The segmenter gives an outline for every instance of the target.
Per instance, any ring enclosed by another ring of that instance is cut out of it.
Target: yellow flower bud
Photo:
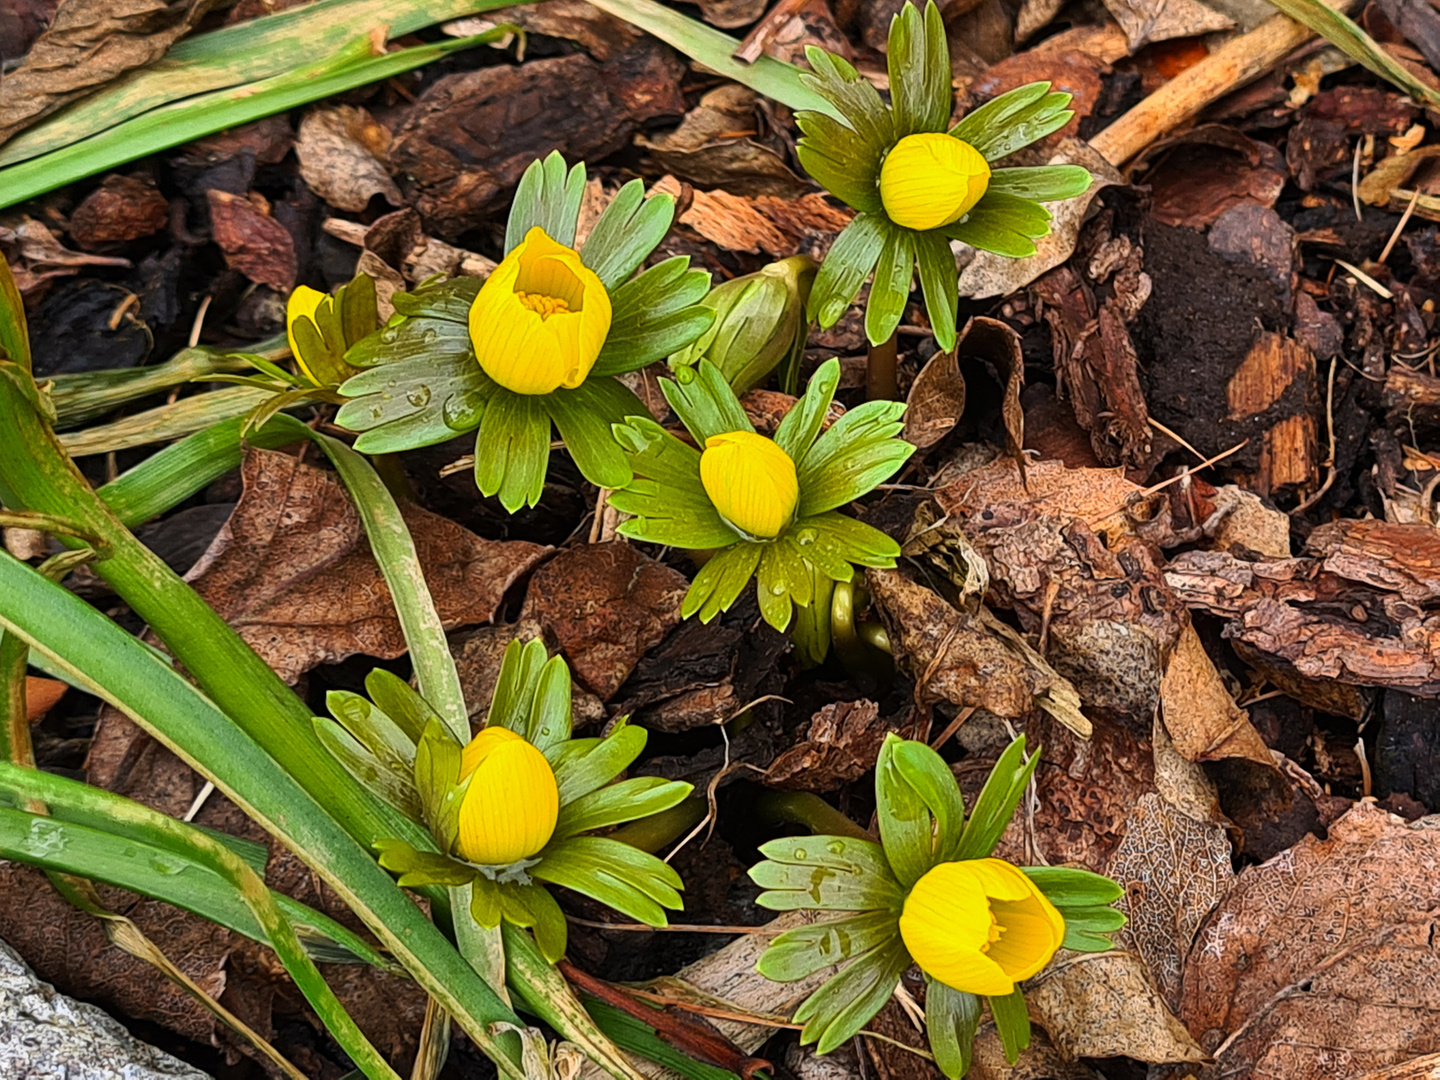
[[[725,520],[746,536],[757,539],[769,539],[778,536],[793,518],[799,495],[796,468],[790,457],[772,440],[749,431],[736,431],[709,437],[701,457],[700,470],[702,484],[713,505]]]
[[[597,275],[582,263],[578,252],[552,240],[538,225],[503,260],[481,288],[469,312],[469,334],[479,365],[494,381],[516,393],[531,395],[548,394],[561,387],[572,389],[579,386],[589,374],[607,338],[612,318],[611,300]]]
[[[489,726],[479,732],[463,750],[460,779],[473,775],[461,806],[456,848],[462,859],[482,865],[505,865],[535,855],[549,842],[558,820],[559,798],[555,775],[541,751],[516,733],[499,726]]]
[[[296,339],[295,332],[295,324],[298,319],[305,318],[315,324],[317,311],[323,303],[331,302],[331,298],[326,294],[310,287],[302,285],[294,289],[287,301],[286,318],[287,338],[291,352],[302,372],[318,383],[316,375],[308,366]]]
[[[957,990],[985,996],[1003,996],[1012,992],[1016,984],[1035,975],[1050,961],[1064,939],[1065,921],[1057,909],[1020,869],[1000,859],[988,858],[938,864],[918,880],[906,900],[899,923],[902,939],[915,962],[929,976]]]
[[[917,133],[902,138],[885,158],[880,175],[880,194],[886,213],[897,225],[916,230],[929,230],[957,221],[978,203],[987,190],[991,170],[984,157],[969,144],[943,133]]]

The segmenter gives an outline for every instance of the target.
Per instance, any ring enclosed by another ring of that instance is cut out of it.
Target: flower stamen
[[[546,319],[552,315],[572,313],[569,305],[564,299],[547,295],[517,291],[515,295],[524,307],[540,315],[542,320]]]

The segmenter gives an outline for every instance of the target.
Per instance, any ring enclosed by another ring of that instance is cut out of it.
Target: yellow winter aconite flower
[[[302,285],[293,290],[287,302],[286,317],[287,338],[291,352],[302,372],[316,382],[316,376],[307,365],[300,348],[297,343],[294,329],[297,319],[306,318],[314,322],[316,312],[322,304],[332,301],[324,292]]]
[[[926,974],[954,989],[979,995],[998,997],[1012,993],[1015,984],[1033,976],[1049,962],[1065,937],[1065,921],[1057,909],[1021,870],[1003,860],[990,858],[937,864],[917,881],[906,900],[898,926],[909,954]]]
[[[929,230],[955,222],[974,207],[986,192],[990,179],[990,168],[985,158],[969,144],[944,133],[917,133],[902,138],[884,159],[880,174],[880,194],[886,214],[898,225],[917,230]]]
[[[790,457],[772,440],[749,431],[736,431],[709,437],[700,460],[700,478],[705,491],[714,507],[724,519],[746,536],[757,539],[770,539],[778,536],[792,520],[799,496],[796,468]]]
[[[504,865],[535,855],[549,842],[556,825],[559,809],[558,788],[553,771],[541,751],[519,735],[503,727],[491,726],[480,731],[462,751],[461,780],[474,773],[460,810],[457,851],[465,860],[482,865]]]
[[[549,238],[542,228],[535,225],[499,265],[480,290],[469,312],[469,334],[479,365],[491,379],[517,394],[540,395],[580,386],[591,371],[610,331],[612,312],[610,299],[599,277],[581,262],[578,252]]]

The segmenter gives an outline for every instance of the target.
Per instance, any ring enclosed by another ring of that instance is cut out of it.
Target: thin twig
[[[1147,417],[1147,422],[1153,427],[1195,455],[1197,459],[1204,460],[1204,455],[1180,435],[1158,421],[1151,417]]]
[[[1326,415],[1329,445],[1329,449],[1325,465],[1327,469],[1326,478],[1318,490],[1290,512],[1292,516],[1301,514],[1317,503],[1332,486],[1336,475],[1336,441],[1334,419],[1334,390],[1337,367],[1336,358],[1332,357],[1328,380]]]
[[[1410,219],[1415,209],[1420,193],[1417,187],[1406,208],[1377,260],[1378,264],[1384,264]]]

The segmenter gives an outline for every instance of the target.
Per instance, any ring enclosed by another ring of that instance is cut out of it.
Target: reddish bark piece
[[[1202,228],[1214,223],[1225,210],[1246,201],[1273,208],[1287,178],[1284,158],[1273,146],[1252,139],[1233,128],[1219,124],[1205,124],[1175,138],[1163,141],[1148,150],[1144,156],[1157,164],[1144,176],[1153,193],[1152,215],[1166,224]]]
[[[85,198],[71,216],[70,231],[72,239],[82,249],[93,250],[103,245],[124,242],[151,235],[167,226],[169,215],[168,201],[153,184],[131,177],[116,174],[106,178],[102,185]]]
[[[416,206],[432,230],[447,240],[479,223],[483,217],[500,206],[530,162],[558,148],[569,161],[604,157],[626,147],[643,121],[686,111],[678,86],[683,68],[674,54],[656,42],[645,39],[601,65],[582,54],[534,61],[518,66],[497,66],[441,78],[421,96],[391,145],[390,164],[395,173],[412,179]]]
[[[850,213],[831,206],[820,193],[810,193],[795,199],[783,199],[768,195],[747,197],[720,190],[707,192],[691,191],[690,204],[678,217],[680,223],[725,250],[767,254],[779,258],[801,253],[821,254],[830,241],[850,222]],[[651,192],[679,196],[682,187],[673,176],[665,176],[651,186]]]
[[[297,272],[297,257],[293,238],[283,225],[262,211],[247,198],[212,189],[206,193],[210,208],[213,238],[225,255],[227,265],[243,274],[250,280],[285,294],[295,287]]]
[[[577,547],[563,551],[533,576],[520,618],[540,623],[568,661],[577,682],[604,700],[611,699],[628,677],[642,655],[661,641],[669,629],[680,621],[680,605],[689,584],[684,575],[643,554],[626,542],[621,541]]]
[[[406,649],[387,586],[369,549],[359,515],[339,481],[329,473],[277,452],[251,449],[242,466],[245,489],[233,515],[187,578],[194,587],[281,676],[291,683],[312,667],[358,653],[383,658],[397,657]],[[402,507],[442,621],[449,628],[491,621],[508,588],[542,560],[547,549],[537,544],[486,540],[429,511],[407,505]]]
[[[1360,803],[1332,826],[1325,841],[1310,836],[1267,864],[1247,869],[1201,928],[1185,965],[1180,1015],[1196,1039],[1217,1058],[1218,1074],[1297,1080],[1352,1076],[1401,1062],[1434,1049],[1433,1015],[1440,1009],[1440,954],[1433,945],[1438,930],[1436,880],[1440,870],[1440,832],[1419,822],[1414,827],[1376,807]]]

